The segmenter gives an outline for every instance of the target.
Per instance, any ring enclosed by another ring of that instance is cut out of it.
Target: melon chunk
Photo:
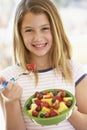
[[[60,102],[58,110],[59,115],[60,114],[69,108],[65,105],[65,103],[64,102]]]
[[[48,99],[43,98],[43,99],[40,100],[48,103],[49,103],[50,107],[52,104],[52,98],[48,98]]]
[[[65,102],[73,99],[72,97],[64,97],[63,99]]]

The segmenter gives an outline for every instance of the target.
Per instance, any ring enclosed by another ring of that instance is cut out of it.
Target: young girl
[[[16,64],[7,68],[0,73],[0,82],[2,83],[6,81],[8,81],[8,83],[6,89],[3,89],[0,96],[1,103],[4,114],[6,125],[6,130],[87,130],[87,78],[83,68],[82,65],[72,61],[71,58],[71,47],[63,28],[63,26],[58,12],[55,6],[51,1],[52,0],[22,0],[19,4],[15,15],[14,28],[14,39],[13,37],[14,45],[14,56],[15,62]],[[31,121],[23,112],[23,107],[25,102],[34,92],[39,91],[46,89],[50,89],[54,88],[65,89],[71,92],[76,98],[76,106],[71,115],[69,119],[62,122],[57,125],[47,126],[41,126]],[[36,70],[38,71],[30,73],[30,77],[29,75],[25,75],[21,76],[18,80],[13,83],[10,80],[11,78],[16,76],[23,72],[29,72],[26,68],[27,63],[28,64],[35,64],[36,66]]]

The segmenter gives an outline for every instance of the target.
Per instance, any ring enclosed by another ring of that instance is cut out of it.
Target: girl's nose
[[[34,40],[36,42],[40,42],[42,40],[42,36],[41,32],[37,31],[36,33],[35,31]]]

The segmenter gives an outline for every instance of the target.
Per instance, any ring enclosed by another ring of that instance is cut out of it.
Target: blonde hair
[[[52,32],[53,38],[53,43],[52,48],[50,52],[50,58],[52,65],[52,67],[55,67],[57,71],[60,65],[62,73],[62,74],[65,79],[70,80],[72,79],[72,76],[70,68],[68,62],[67,64],[67,59],[71,59],[71,46],[69,41],[65,33],[60,16],[57,9],[51,0],[21,0],[21,1],[18,6],[16,11],[14,25],[14,57],[15,63],[16,63],[20,62],[23,68],[26,68],[26,64],[30,63],[29,62],[29,49],[28,51],[23,42],[23,40],[20,31],[21,30],[21,26],[23,18],[26,13],[31,12],[38,14],[39,13],[45,13],[47,16],[49,20]]]

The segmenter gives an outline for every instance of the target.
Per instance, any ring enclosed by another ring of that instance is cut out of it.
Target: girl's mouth
[[[46,46],[47,44],[48,43],[44,43],[40,44],[33,44],[33,47],[38,48],[42,48]]]

